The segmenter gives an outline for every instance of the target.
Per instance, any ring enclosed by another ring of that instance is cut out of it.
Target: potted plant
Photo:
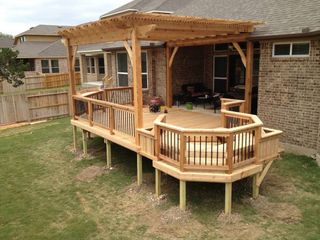
[[[161,97],[157,96],[155,96],[151,98],[149,104],[149,110],[150,112],[154,112],[155,113],[160,111],[160,107],[162,102]]]

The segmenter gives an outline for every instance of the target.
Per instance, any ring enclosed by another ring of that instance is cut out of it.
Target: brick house
[[[217,0],[135,0],[100,17],[102,18],[125,10],[189,16],[196,16],[229,19],[247,19],[260,20],[264,22],[250,37],[254,44],[253,89],[252,112],[257,113],[264,123],[284,131],[282,141],[287,149],[304,154],[313,155],[320,152],[320,2],[316,0],[307,0],[302,3],[295,0],[245,0],[237,1],[227,0],[223,1]],[[178,51],[173,64],[173,94],[179,94],[184,84],[200,83],[214,92],[220,92],[230,97],[243,98],[244,78],[245,70],[238,52],[232,44],[217,44],[215,45],[185,47],[181,46]],[[145,52],[143,57],[142,68],[145,104],[151,96],[160,96],[166,100],[166,57],[165,47],[162,43],[146,42],[143,47]],[[131,85],[131,65],[122,43],[107,44],[99,47],[99,54],[104,57],[105,75],[112,76],[114,86]],[[89,69],[85,64],[91,62],[86,60],[81,63],[82,69]],[[245,53],[246,44],[240,45]],[[95,48],[93,44],[91,50]]]
[[[24,61],[29,63],[29,70],[27,74],[31,75],[39,73],[64,73],[68,72],[67,61],[67,55],[65,47],[61,41],[61,37],[58,35],[58,31],[66,28],[68,26],[44,25],[38,25],[30,29],[15,36],[13,49],[19,51],[18,58],[23,59]]]

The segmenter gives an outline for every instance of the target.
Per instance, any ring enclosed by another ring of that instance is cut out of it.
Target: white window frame
[[[311,42],[309,41],[295,41],[291,42],[277,42],[273,43],[272,53],[272,57],[276,58],[295,57],[308,57],[310,56],[311,46]],[[309,44],[309,53],[307,54],[303,54],[299,55],[295,54],[293,56],[292,51],[294,43],[295,44]],[[275,55],[275,45],[287,45],[290,44],[290,51],[289,55]]]
[[[143,76],[144,75],[147,76],[147,86],[146,88],[142,88],[142,90],[148,90],[149,88],[149,84],[148,69],[148,55],[147,51],[141,51],[141,54],[144,53],[146,54],[146,72],[141,72]]]
[[[129,57],[126,51],[117,51],[116,54],[116,64],[117,80],[117,85],[119,88],[119,74],[126,75],[128,76],[128,86],[129,84],[129,76],[128,71],[126,72],[119,72],[118,69],[119,69],[118,66],[118,54],[121,53],[126,53],[127,55],[127,70],[129,70],[128,61],[128,57]]]
[[[117,51],[116,54],[116,62],[117,78],[117,86],[119,86],[119,74],[128,75],[128,85],[129,83],[129,76],[128,72],[119,72],[118,69],[118,53],[126,53],[127,55],[127,68],[129,71],[129,65],[128,60],[130,61],[128,54],[126,51]],[[146,72],[141,72],[141,75],[143,75],[147,76],[147,86],[146,88],[142,88],[142,90],[148,90],[149,88],[149,82],[148,65],[148,54],[146,50],[140,52],[146,54]]]

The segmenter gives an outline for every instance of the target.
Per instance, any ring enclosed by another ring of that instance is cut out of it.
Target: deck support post
[[[87,141],[88,141],[87,137],[87,133],[83,128],[82,131],[82,138],[83,148],[83,152],[84,156],[87,156]]]
[[[252,196],[255,200],[258,197],[259,193],[258,177],[258,174],[254,174],[256,175],[253,175],[252,188]]]
[[[137,154],[137,182],[138,186],[142,185],[142,179],[143,177],[142,178],[143,173],[142,164],[142,154],[141,156],[138,152]]]
[[[180,194],[179,201],[180,199],[180,209],[184,211],[185,209],[186,211],[186,181],[180,180],[179,186]]]
[[[254,50],[254,46],[252,41],[248,41],[247,43],[247,47],[246,66],[246,70],[245,89],[245,112],[247,113],[251,113],[252,92],[252,82],[253,66]]]
[[[159,169],[155,169],[155,192],[157,197],[159,197],[161,194],[161,171]]]
[[[225,214],[231,214],[232,204],[232,183],[230,182],[226,183],[225,184]]]
[[[74,152],[78,151],[77,150],[77,128],[74,124],[73,127],[73,144]]]
[[[111,168],[112,159],[111,156],[111,142],[109,140],[105,139],[106,147],[106,156],[107,168]]]

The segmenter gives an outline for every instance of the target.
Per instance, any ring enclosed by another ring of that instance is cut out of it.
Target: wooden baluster
[[[180,167],[180,171],[184,171],[185,155],[186,142],[184,133],[180,133],[179,136],[180,134],[180,147],[179,145],[180,151],[179,151],[180,153],[179,159]]]

